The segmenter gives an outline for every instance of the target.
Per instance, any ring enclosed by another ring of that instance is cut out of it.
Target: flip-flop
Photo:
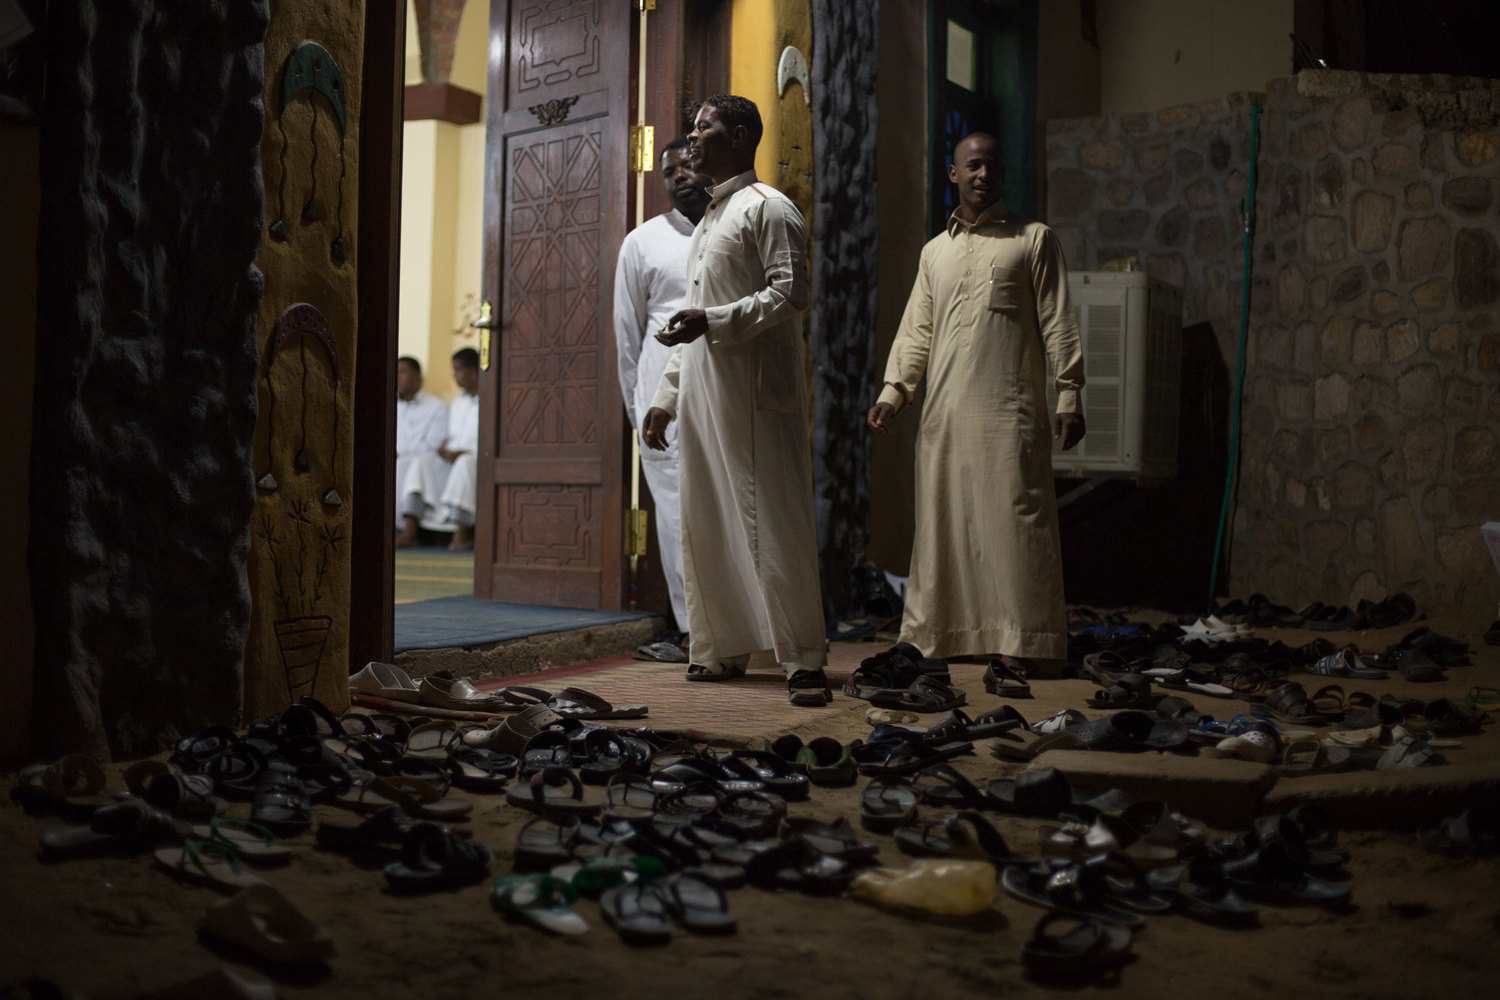
[[[251,864],[262,865],[277,865],[287,863],[295,852],[288,845],[278,842],[273,832],[258,823],[221,816],[213,818],[208,824],[191,827],[191,834],[196,838],[221,842],[230,847],[239,858]]]
[[[199,924],[201,930],[279,965],[306,965],[325,961],[336,953],[335,943],[321,928],[292,904],[279,890],[265,883],[259,883],[245,888],[230,899],[214,904],[206,909]]]
[[[394,805],[414,817],[447,822],[465,818],[472,811],[472,803],[465,799],[445,796],[443,792],[427,781],[415,777],[366,775],[355,780],[349,790],[336,798],[334,804],[360,812],[370,813]]]
[[[570,768],[575,766],[573,740],[569,734],[553,729],[544,729],[531,738],[519,756],[521,771],[528,776],[548,767]]]
[[[1073,789],[1063,774],[1056,769],[1047,768],[1036,771],[1022,771],[1011,779],[996,779],[987,786],[985,793],[994,806],[1003,812],[1054,819],[1064,810],[1086,801],[1086,796],[1078,790]]]
[[[572,910],[579,894],[571,884],[545,874],[508,875],[495,881],[491,894],[492,904],[499,911],[513,917],[525,920],[553,933],[567,935],[577,935],[587,931],[588,926],[584,918]]]
[[[1242,925],[1252,923],[1258,918],[1258,908],[1243,898],[1224,874],[1221,861],[1205,855],[1196,858],[1187,864],[1158,868],[1147,873],[1146,880],[1152,889],[1173,899],[1181,913],[1208,922]]]
[[[1138,914],[1110,904],[1102,866],[1098,864],[1053,861],[1041,864],[1013,864],[1006,867],[1001,876],[1001,887],[1017,898],[1060,914],[1093,918],[1128,927],[1139,926],[1143,921]]]
[[[625,705],[614,705],[600,696],[581,688],[565,687],[551,697],[547,705],[561,717],[588,720],[612,720],[642,718],[649,713],[645,704]]]
[[[519,763],[515,756],[464,744],[456,744],[449,752],[447,768],[453,784],[467,791],[482,793],[497,793],[504,790],[510,779],[517,774]]]
[[[1004,838],[994,826],[980,814],[972,811],[961,811],[942,820],[903,826],[895,830],[893,835],[897,845],[903,852],[920,857],[945,857],[987,860],[998,868],[1022,860],[1014,857]]]
[[[664,884],[665,899],[672,916],[688,930],[700,934],[725,934],[734,932],[737,925],[736,919],[729,911],[727,897],[719,884],[700,875],[681,873]]]
[[[431,823],[418,823],[413,826],[404,839],[400,858],[386,865],[385,874],[392,890],[406,892],[421,892],[455,888],[480,880],[487,875],[494,856],[487,847],[447,827]]]
[[[1308,673],[1318,675],[1351,678],[1380,680],[1389,677],[1387,671],[1364,666],[1360,661],[1356,647],[1351,644],[1321,658],[1304,668]]]
[[[1144,671],[1146,675],[1152,678],[1157,686],[1173,690],[1181,690],[1218,698],[1229,698],[1235,696],[1235,691],[1226,685],[1221,684],[1199,671],[1189,668],[1163,670],[1159,675],[1155,670]]]
[[[185,773],[166,763],[154,760],[143,760],[130,765],[124,773],[125,783],[131,794],[179,818],[194,822],[206,821],[225,812],[228,806],[227,802],[214,794],[214,780],[206,775]]]
[[[317,846],[324,849],[347,852],[399,848],[415,822],[400,806],[386,806],[356,825],[341,824],[325,821],[319,822],[316,835]]]
[[[902,740],[884,748],[877,759],[860,761],[859,773],[869,776],[892,774],[910,774],[932,765],[972,751],[971,741],[954,741],[937,744],[932,744],[917,740]]]
[[[259,877],[243,869],[234,850],[222,842],[201,840],[189,837],[179,846],[162,846],[153,852],[159,866],[185,881],[202,883],[223,891],[235,891],[251,886],[263,884]]]
[[[138,799],[131,798],[101,806],[92,813],[88,824],[75,824],[43,831],[39,837],[42,854],[49,856],[71,856],[132,853],[166,843],[178,843],[191,832],[185,822]]]
[[[876,833],[888,833],[915,820],[922,794],[908,778],[897,776],[884,776],[875,778],[861,790],[859,800],[860,823],[863,828]]]
[[[422,723],[414,727],[407,736],[405,754],[411,757],[426,758],[441,761],[446,759],[450,747],[461,739],[461,730],[457,723],[446,719]]]
[[[1467,704],[1473,708],[1483,711],[1500,711],[1500,688],[1475,686],[1471,688],[1463,700]]]
[[[601,896],[599,904],[602,915],[625,943],[639,945],[663,944],[670,940],[671,932],[667,917],[670,908],[665,892],[653,882],[633,882],[610,889]]]
[[[250,815],[252,822],[279,836],[293,836],[304,832],[311,824],[312,802],[303,783],[294,776],[275,773],[266,776],[257,787],[252,804]]]
[[[605,791],[603,814],[606,819],[632,821],[650,818],[655,811],[657,796],[649,776],[622,772],[611,776]]]
[[[955,739],[975,741],[995,737],[1027,727],[1026,719],[1012,706],[1007,704],[980,714],[972,718],[960,709],[953,709],[924,727],[910,727],[929,736],[940,735]]]
[[[580,821],[575,817],[538,815],[524,824],[517,834],[514,850],[515,868],[523,870],[548,870],[571,859],[580,834]]]
[[[1132,932],[1130,928],[1096,919],[1053,913],[1046,916],[1036,925],[1031,936],[1023,945],[1021,955],[1022,964],[1031,975],[1039,979],[1076,981],[1093,978],[1124,963],[1131,958]],[[1066,929],[1059,932],[1054,928],[1067,923]]]
[[[582,784],[579,779],[568,767],[547,767],[534,773],[527,783],[515,785],[507,791],[507,800],[514,805],[533,811],[589,815],[597,814],[602,807],[596,803],[585,803],[582,798]]]
[[[988,741],[987,746],[996,757],[1009,760],[1028,761],[1049,750],[1084,748],[1084,742],[1077,734],[1061,732],[1043,734],[1024,729],[1016,729]]]
[[[966,777],[947,764],[941,763],[920,770],[911,780],[926,802],[937,805],[974,809],[980,809],[992,806],[992,800]]]

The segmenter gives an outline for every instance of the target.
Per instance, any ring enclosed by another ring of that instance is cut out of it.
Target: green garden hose
[[[1215,544],[1208,598],[1209,607],[1213,607],[1217,586],[1220,558],[1223,552],[1229,512],[1236,485],[1247,338],[1252,282],[1252,260],[1258,141],[1258,121],[1262,108],[1252,106],[1250,122],[1250,160],[1243,216],[1244,252],[1242,295],[1236,380],[1231,415],[1230,444],[1223,496]]]

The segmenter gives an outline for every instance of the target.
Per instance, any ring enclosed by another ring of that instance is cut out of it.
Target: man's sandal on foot
[[[717,682],[739,678],[745,675],[747,669],[743,663],[732,660],[719,660],[701,664],[690,664],[685,674],[685,679],[689,681]]]
[[[810,707],[822,707],[832,702],[832,695],[825,672],[821,669],[804,669],[795,671],[786,676],[790,703],[795,706]]]

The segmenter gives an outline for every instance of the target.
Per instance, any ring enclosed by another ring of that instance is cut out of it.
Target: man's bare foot
[[[405,548],[416,547],[420,545],[419,532],[420,526],[417,518],[410,515],[404,515],[404,528],[397,536],[394,543],[396,548]]]
[[[452,540],[449,546],[450,551],[467,551],[474,548],[474,530],[472,526],[464,525],[458,525],[455,529]]]

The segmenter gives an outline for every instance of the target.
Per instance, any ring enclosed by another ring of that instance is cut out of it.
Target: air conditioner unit
[[[1069,290],[1080,333],[1086,383],[1082,395],[1087,434],[1081,444],[1065,453],[1054,440],[1053,467],[1055,474],[1066,476],[1120,475],[1146,479],[1172,479],[1177,470],[1181,353],[1181,290],[1139,272],[1076,272],[1069,275]],[[1055,411],[1057,395],[1049,380],[1049,412]]]

